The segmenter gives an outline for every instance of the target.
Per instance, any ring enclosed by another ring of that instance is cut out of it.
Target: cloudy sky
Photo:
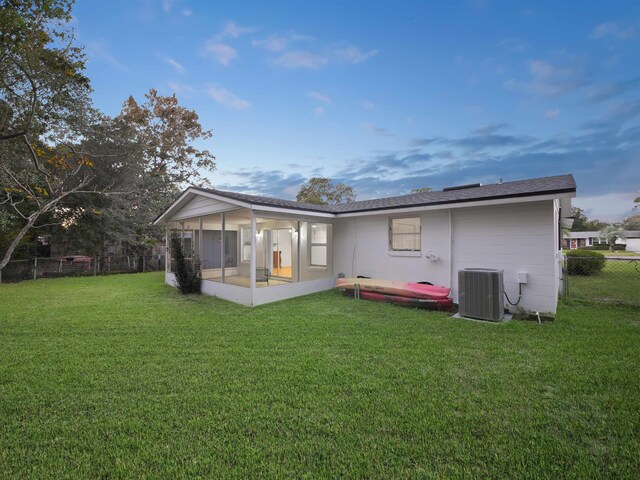
[[[108,114],[116,114],[129,94],[140,100],[149,88],[176,95],[182,104],[197,111],[205,128],[213,130],[213,138],[201,145],[216,154],[218,167],[211,180],[216,188],[294,199],[299,185],[311,176],[327,176],[354,186],[360,199],[403,194],[418,186],[442,187],[475,182],[490,183],[573,172],[579,188],[575,203],[593,217],[614,221],[631,213],[634,197],[640,189],[640,1],[525,2],[480,0],[449,2],[405,1],[254,1],[136,0],[100,2],[78,0],[73,13],[78,40],[86,46],[96,105]]]

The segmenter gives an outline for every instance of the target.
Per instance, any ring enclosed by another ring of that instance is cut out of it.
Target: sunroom
[[[317,211],[295,209],[296,203],[279,201],[279,205],[268,205],[273,199],[196,188],[192,187],[183,193],[156,222],[165,224],[167,240],[176,234],[182,240],[187,256],[199,259],[203,280],[202,289],[203,293],[251,306],[271,302],[331,288],[334,282],[332,263],[333,214],[323,211],[323,206],[313,206]],[[170,253],[168,248],[165,278],[167,284],[175,285]]]

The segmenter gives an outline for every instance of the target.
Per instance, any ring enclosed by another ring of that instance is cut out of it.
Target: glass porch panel
[[[258,217],[256,221],[256,287],[262,287],[295,282],[299,281],[298,276],[299,255],[298,242],[298,222],[274,217]]]
[[[171,254],[171,244],[172,240],[176,235],[181,241],[183,246],[185,258],[189,260],[192,260],[196,254],[198,247],[196,243],[198,225],[199,223],[198,219],[191,219],[189,220],[171,221],[167,223],[167,231],[168,235],[167,242],[167,266],[168,272],[173,272],[173,258]]]
[[[250,284],[249,276],[250,270],[247,265],[243,265],[240,258],[241,246],[241,227],[250,224],[251,212],[248,208],[231,211],[203,217],[203,279],[206,280],[225,283],[248,288]]]

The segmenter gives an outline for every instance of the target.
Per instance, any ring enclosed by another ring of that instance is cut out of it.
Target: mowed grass
[[[554,323],[515,321],[499,325],[448,318],[446,314],[413,310],[346,298],[333,291],[251,309],[208,297],[184,297],[162,283],[162,273],[47,280],[0,286],[0,478],[319,478],[324,477],[395,478],[637,478],[640,467],[640,310],[630,307],[562,306]]]
[[[603,270],[597,274],[588,276],[572,275],[568,277],[568,297],[573,299],[606,303],[623,303],[640,306],[640,260],[621,260],[607,259]]]

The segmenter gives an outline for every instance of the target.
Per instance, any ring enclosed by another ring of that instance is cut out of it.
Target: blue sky
[[[96,106],[115,116],[129,94],[140,100],[151,87],[163,94],[175,93],[182,104],[197,111],[204,127],[214,131],[214,137],[201,145],[217,156],[217,169],[210,179],[216,188],[294,199],[299,185],[311,176],[327,176],[354,186],[358,199],[404,194],[419,186],[441,187],[475,182],[490,183],[573,172],[579,187],[575,203],[594,217],[615,221],[629,214],[640,185],[640,2],[588,1],[563,2],[463,1],[456,2],[394,1],[241,2],[237,1],[141,0],[99,2],[79,0],[75,6],[73,23],[79,42],[85,46]]]

